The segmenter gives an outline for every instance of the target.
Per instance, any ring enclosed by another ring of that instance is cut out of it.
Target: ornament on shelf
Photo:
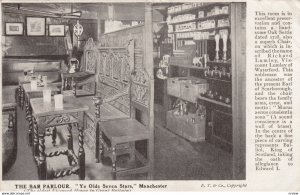
[[[216,48],[215,49],[216,53],[215,60],[218,61],[219,61],[219,45],[220,35],[218,34],[215,35]]]
[[[79,64],[79,61],[75,58],[71,58],[69,61],[69,68],[68,72],[71,73],[75,73],[77,68],[78,68]]]
[[[168,72],[169,63],[170,57],[170,55],[164,55],[162,60],[160,61],[159,65],[159,69],[158,69],[156,74],[157,78],[164,80],[168,78],[167,76]]]
[[[223,47],[223,60],[226,61],[227,59],[227,45],[228,35],[228,31],[224,31],[224,33],[222,33]]]

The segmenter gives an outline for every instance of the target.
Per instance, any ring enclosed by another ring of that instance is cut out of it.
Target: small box
[[[197,142],[204,141],[205,139],[205,135],[206,117],[201,117],[196,114],[192,114],[190,113],[186,115],[177,115],[175,114],[175,110],[171,110],[167,112],[167,128],[171,131],[180,136],[192,142]]]
[[[168,78],[167,81],[167,91],[168,95],[170,95],[180,98],[181,91],[180,93],[180,91],[181,83],[187,81],[187,78],[185,77],[176,77],[172,78]]]
[[[208,89],[208,85],[206,81],[207,80],[202,79],[198,79],[196,80],[191,80],[187,82],[183,83],[181,83],[181,88],[180,86],[181,92],[181,93],[180,97],[185,100],[192,102],[196,102],[198,94],[199,96],[201,92],[202,93],[205,93]]]

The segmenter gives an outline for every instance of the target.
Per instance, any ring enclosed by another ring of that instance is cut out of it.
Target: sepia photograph
[[[96,2],[54,3],[50,2],[26,3],[2,3],[2,106],[2,181],[20,180],[24,181],[35,180],[197,180],[246,180],[246,34],[247,2],[204,2]]]

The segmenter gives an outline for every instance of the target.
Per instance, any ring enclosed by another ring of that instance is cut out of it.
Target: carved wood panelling
[[[85,72],[88,72],[94,74],[96,73],[97,57],[95,50],[95,45],[92,38],[89,38],[85,46],[84,45],[85,59]]]
[[[48,127],[56,126],[65,124],[76,123],[78,122],[80,115],[79,113],[73,113],[69,114],[65,114],[51,115],[43,117],[39,117],[38,120],[39,120],[39,124],[43,126]]]
[[[121,31],[114,32],[106,34],[100,37],[99,46],[104,47],[126,47],[128,43],[130,40],[134,40],[135,45],[135,48],[143,48],[143,30],[144,26],[139,26],[135,28],[125,29]]]
[[[132,80],[131,87],[131,101],[138,103],[146,107],[147,109],[149,106],[149,100],[150,96],[149,91],[149,76],[147,72],[143,69],[142,68],[138,69],[134,69],[136,70],[132,73],[131,80]]]

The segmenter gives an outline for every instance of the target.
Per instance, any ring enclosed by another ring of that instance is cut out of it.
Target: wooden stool
[[[123,119],[101,122],[100,127],[100,157],[104,151],[108,157],[109,156],[112,162],[112,173],[113,179],[117,179],[117,176],[120,176],[128,174],[148,173],[150,172],[149,157],[149,148],[150,134],[148,129],[143,125],[136,120],[131,118],[127,119]],[[133,147],[133,151],[134,152],[130,154],[132,159],[136,157],[142,165],[141,167],[137,167],[123,170],[117,170],[116,164],[117,160],[117,155],[116,150],[118,145],[126,143],[131,143],[132,146],[134,146],[137,141],[143,141],[143,140],[147,142],[147,152],[145,156],[143,155]],[[108,143],[104,138],[104,137],[108,139]]]

